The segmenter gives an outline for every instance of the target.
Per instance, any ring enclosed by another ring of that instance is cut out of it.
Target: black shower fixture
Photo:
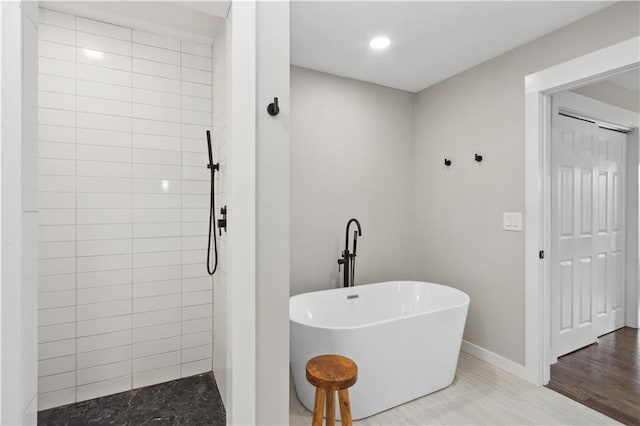
[[[446,158],[444,160],[444,165],[448,167],[451,166],[452,162],[452,161]]]
[[[343,277],[343,287],[351,287],[355,285],[354,279],[355,275],[355,262],[357,247],[357,242],[358,236],[362,236],[361,226],[358,220],[352,217],[347,224],[345,232],[345,248],[340,259],[338,259],[339,271],[341,266],[344,268]],[[349,245],[349,231],[352,223],[356,224],[358,230],[354,231],[353,238],[352,252],[348,251]]]
[[[211,135],[210,130],[206,130],[206,135],[208,151],[208,162],[207,167],[210,171],[210,177],[209,222],[208,242],[207,251],[207,258],[206,265],[208,274],[212,275],[216,272],[218,264],[218,256],[216,235],[215,228],[215,201],[214,178],[214,173],[219,170],[219,163],[213,163],[213,159],[211,141]],[[214,262],[212,267],[211,265],[211,241],[213,235]],[[225,232],[226,230],[226,214],[225,216]],[[225,207],[225,213],[226,211],[226,205]]]
[[[474,159],[475,157],[475,161],[479,163],[483,161],[483,156],[476,153]]]
[[[274,116],[278,115],[279,112],[278,99],[277,97],[274,97],[274,101],[268,105],[267,110],[267,112],[270,114],[268,115]]]
[[[227,206],[225,205],[224,207],[220,208],[220,213],[222,217],[222,219],[218,219],[217,223],[218,225],[219,236],[221,237],[222,236],[222,232],[223,228],[226,234],[227,230]]]

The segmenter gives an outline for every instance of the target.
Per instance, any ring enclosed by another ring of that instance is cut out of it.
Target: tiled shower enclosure
[[[205,264],[208,227],[209,177],[205,131],[211,129],[213,113],[213,70],[211,45],[182,41],[93,20],[40,9],[39,150],[39,235],[39,410],[212,370],[212,278],[207,275]]]

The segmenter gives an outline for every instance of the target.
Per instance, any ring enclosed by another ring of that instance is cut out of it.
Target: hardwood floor
[[[640,425],[640,342],[638,330],[626,327],[599,338],[599,342],[559,358],[557,363],[551,366],[551,378],[548,387],[570,398],[628,425]]]

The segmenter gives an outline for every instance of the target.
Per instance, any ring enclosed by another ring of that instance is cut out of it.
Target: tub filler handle
[[[347,295],[347,298],[348,300],[355,299],[359,298],[359,295],[357,294],[353,294],[351,295]]]

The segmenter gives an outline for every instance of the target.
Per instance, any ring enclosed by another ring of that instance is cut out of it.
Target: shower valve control
[[[217,225],[218,224],[219,235],[222,236],[222,232],[223,228],[226,234],[227,230],[227,206],[225,206],[220,209],[220,214],[222,215],[222,219],[218,219]]]

